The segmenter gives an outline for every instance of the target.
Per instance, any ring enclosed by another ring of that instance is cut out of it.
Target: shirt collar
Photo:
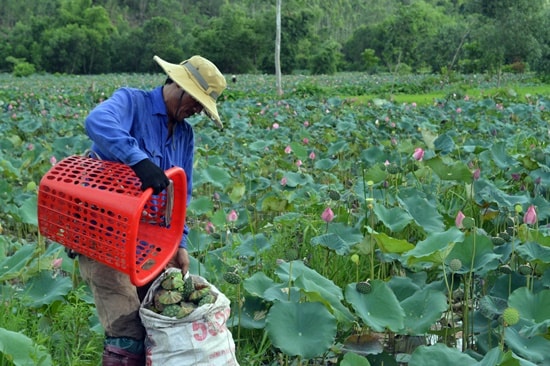
[[[167,115],[167,113],[166,106],[164,102],[162,90],[162,86],[159,86],[151,91],[152,109],[152,113],[155,114]]]

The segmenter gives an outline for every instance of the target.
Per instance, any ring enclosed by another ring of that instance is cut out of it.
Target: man
[[[194,133],[192,127],[185,119],[204,110],[219,127],[223,128],[216,106],[216,100],[226,87],[226,80],[214,64],[200,56],[194,56],[179,64],[168,63],[156,55],[154,59],[162,68],[168,77],[164,85],[149,91],[130,88],[122,88],[114,92],[111,97],[93,109],[85,121],[86,132],[93,142],[92,151],[101,159],[120,162],[129,165],[141,181],[143,190],[152,187],[154,195],[162,192],[170,182],[164,171],[175,166],[183,168],[187,177],[188,203],[191,197],[194,148]],[[128,275],[81,255],[79,259],[81,274],[92,290],[99,318],[106,334],[103,356],[103,366],[116,365],[145,365],[145,331],[139,316],[139,308],[147,288],[137,288],[131,283]],[[188,228],[186,224],[179,248],[169,265],[180,268],[184,275],[188,270],[190,261],[186,247]]]

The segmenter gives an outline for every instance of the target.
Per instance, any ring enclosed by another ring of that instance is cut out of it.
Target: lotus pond
[[[202,115],[190,120],[196,132],[195,192],[187,212],[192,273],[204,276],[232,300],[232,316],[229,321],[240,365],[550,365],[550,147],[550,95],[546,86],[524,76],[509,76],[498,81],[486,76],[457,76],[452,80],[435,76],[378,76],[345,74],[329,77],[284,76],[285,96],[276,96],[274,76],[240,74],[223,95],[218,107],[226,128],[221,132]],[[164,81],[162,75],[34,76],[24,79],[0,74],[0,365],[98,365],[103,337],[90,292],[79,277],[78,262],[67,257],[62,246],[39,236],[37,224],[37,190],[41,177],[59,160],[89,148],[82,122],[88,111],[122,85],[150,88]],[[231,283],[223,279],[231,272]]]

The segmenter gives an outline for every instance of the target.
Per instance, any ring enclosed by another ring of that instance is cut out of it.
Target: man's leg
[[[110,267],[80,254],[79,261],[81,275],[92,291],[99,319],[106,333],[106,338],[103,359],[103,366],[114,365],[140,366],[145,365],[144,346],[145,330],[141,322],[139,315],[140,300],[136,288],[130,281],[129,276]]]

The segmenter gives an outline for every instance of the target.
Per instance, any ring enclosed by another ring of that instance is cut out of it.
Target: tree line
[[[520,72],[533,71],[550,80],[550,0],[282,0],[280,66],[284,73],[330,74],[341,71],[439,73],[447,72],[476,73]],[[34,72],[84,74],[123,72],[156,72],[159,68],[151,61],[154,54],[172,62],[177,62],[198,53],[212,60],[226,73],[274,73],[274,55],[276,26],[275,0],[0,0],[0,71],[24,75]]]

